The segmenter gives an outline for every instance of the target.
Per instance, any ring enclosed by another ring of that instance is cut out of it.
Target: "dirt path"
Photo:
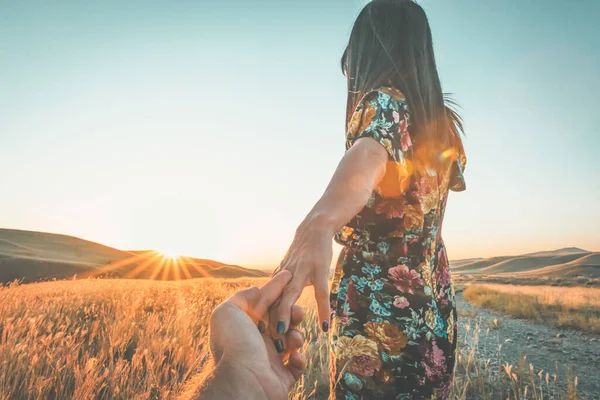
[[[460,333],[464,338],[466,326],[470,324],[473,330],[475,320],[483,327],[477,351],[479,358],[485,360],[490,359],[490,363],[498,364],[498,348],[501,343],[500,358],[501,363],[517,364],[520,353],[527,356],[526,365],[533,364],[536,373],[541,369],[552,374],[557,372],[559,383],[565,381],[567,368],[570,363],[573,375],[578,377],[579,391],[583,398],[600,399],[600,336],[566,329],[559,329],[508,317],[470,304],[464,300],[460,292],[457,296],[459,311]],[[487,327],[493,324],[494,318],[499,321],[498,328],[490,329],[486,336]]]

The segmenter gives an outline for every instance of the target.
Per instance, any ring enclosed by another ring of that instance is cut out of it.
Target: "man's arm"
[[[181,400],[215,400],[234,399],[263,400],[267,399],[267,395],[261,388],[260,383],[251,372],[226,360],[221,360],[214,369],[212,366],[206,366],[207,375],[199,376],[188,384],[179,398]]]

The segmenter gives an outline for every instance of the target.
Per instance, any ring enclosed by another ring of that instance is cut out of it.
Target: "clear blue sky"
[[[353,21],[365,0],[298,1],[0,1],[0,226],[71,234],[121,248],[153,248],[246,265],[275,264],[283,256],[296,227],[324,189],[344,150],[345,82],[338,63]],[[569,246],[600,250],[600,116],[598,94],[600,90],[600,3],[596,1],[529,1],[423,0],[434,33],[434,43],[444,90],[453,93],[463,108],[467,131],[467,192],[451,195],[444,231],[451,258],[510,254]]]

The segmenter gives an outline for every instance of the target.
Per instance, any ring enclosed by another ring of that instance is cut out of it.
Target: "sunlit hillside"
[[[67,278],[76,275],[80,277],[92,277],[105,276],[159,280],[177,280],[204,277],[219,277],[226,278],[267,276],[264,272],[226,264],[211,260],[191,258],[180,255],[168,255],[155,251],[124,251],[70,236],[49,233],[4,229],[0,229],[0,283],[20,280],[27,282],[42,280]]]
[[[508,256],[452,261],[452,274],[493,275],[499,276],[514,275],[525,277],[541,277],[545,276],[557,278],[573,277],[600,278],[600,253],[592,252],[576,248],[566,248],[552,251],[545,251],[515,256]]]

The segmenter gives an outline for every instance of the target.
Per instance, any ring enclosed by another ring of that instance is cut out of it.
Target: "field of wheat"
[[[260,279],[244,279],[228,280],[204,279],[175,282],[159,282],[140,280],[87,279],[50,282],[22,285],[14,284],[0,288],[0,399],[174,399],[185,385],[202,371],[209,358],[207,342],[207,323],[212,309],[236,290],[264,282]],[[493,368],[488,361],[478,359],[473,345],[484,333],[474,321],[461,321],[467,333],[462,335],[452,399],[547,399],[577,399],[576,380],[559,377],[548,372],[533,373],[534,369],[523,362],[513,365],[500,362]],[[328,388],[328,342],[318,333],[311,291],[307,289],[300,301],[307,309],[305,322],[300,328],[307,340],[302,350],[308,359],[309,368],[290,394],[291,399],[327,399]],[[557,378],[568,382],[567,390],[559,389],[556,384]]]
[[[600,333],[600,288],[568,287],[540,286],[528,286],[493,284],[471,285],[464,292],[464,298],[474,304],[494,310],[498,312],[555,326],[567,327],[589,332]]]

